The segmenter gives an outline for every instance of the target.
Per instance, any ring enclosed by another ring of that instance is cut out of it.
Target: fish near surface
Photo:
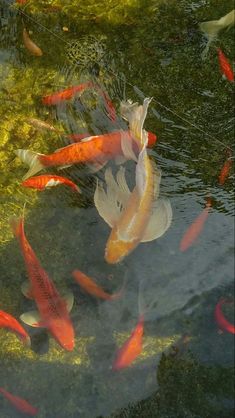
[[[140,242],[144,242],[151,241],[163,235],[170,225],[172,220],[172,212],[171,205],[168,199],[158,199],[159,193],[161,174],[153,162],[149,158],[146,151],[147,137],[147,133],[143,129],[143,125],[147,112],[150,99],[145,99],[142,107],[137,104],[126,103],[124,112],[130,124],[130,132],[141,150],[139,154],[136,169],[136,186],[131,193],[126,182],[124,169],[122,166],[118,172],[115,181],[110,168],[105,171],[105,180],[107,188],[106,192],[98,180],[94,198],[95,205],[100,215],[108,224],[112,229],[106,245],[105,254],[105,258],[108,263],[113,264],[119,262],[132,251],[133,251]],[[132,149],[130,149],[129,143],[123,137],[122,144],[123,154],[128,158],[132,158]]]
[[[65,350],[72,351],[74,347],[74,330],[68,311],[66,304],[58,292],[55,286],[48,276],[46,272],[42,267],[27,239],[24,230],[24,218],[20,219],[12,219],[11,224],[15,235],[19,240],[27,271],[30,282],[31,291],[40,315],[37,325],[46,327],[55,339]]]
[[[39,410],[31,405],[31,404],[22,398],[14,395],[2,387],[0,387],[0,392],[16,409],[22,413],[26,414],[30,416],[36,416],[39,412]]]
[[[81,139],[80,142],[73,143],[55,151],[54,153],[47,155],[35,153],[34,151],[20,149],[15,151],[16,155],[21,159],[21,161],[29,165],[29,170],[23,178],[25,180],[40,171],[48,167],[52,167],[57,166],[62,167],[80,163],[93,165],[95,170],[101,169],[110,159],[115,158],[119,156],[123,156],[122,144],[130,142],[130,149],[132,146],[132,136],[129,131],[116,131],[105,134],[96,136],[89,136],[91,137]],[[155,134],[151,133],[146,133],[149,142],[152,144],[156,138]],[[135,158],[134,151],[132,151],[132,156],[126,156],[125,159]]]
[[[41,175],[33,177],[30,178],[22,182],[21,185],[25,187],[32,188],[42,191],[46,188],[54,187],[61,184],[66,185],[70,187],[75,191],[79,193],[81,193],[81,191],[77,185],[74,182],[67,178],[60,176],[47,174],[45,175]]]
[[[8,329],[16,334],[25,345],[30,346],[30,338],[28,334],[17,320],[11,315],[4,311],[0,310],[0,328],[4,328]]]

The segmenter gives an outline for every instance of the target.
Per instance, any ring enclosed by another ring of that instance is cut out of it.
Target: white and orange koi
[[[108,224],[112,229],[110,236],[106,245],[105,258],[107,262],[113,264],[120,261],[138,246],[137,245],[141,242],[151,241],[163,235],[170,225],[172,218],[172,212],[171,205],[168,199],[158,199],[160,186],[161,172],[149,158],[146,151],[147,139],[147,132],[143,129],[143,125],[151,99],[146,98],[141,106],[129,102],[121,104],[121,112],[123,117],[129,121],[131,135],[132,135],[141,150],[139,154],[136,169],[136,186],[131,193],[126,182],[124,168],[120,167],[115,180],[109,167],[105,173],[105,179],[107,188],[106,192],[98,180],[94,198],[95,205],[100,215]],[[130,141],[126,141],[123,136],[122,147],[124,155],[128,158],[136,158],[130,145]]]
[[[45,189],[45,188],[49,188],[57,186],[62,184],[70,187],[75,191],[79,193],[81,193],[80,189],[74,182],[67,178],[61,176],[46,174],[45,175],[41,175],[32,177],[22,182],[21,185],[28,188],[33,188],[41,191]]]

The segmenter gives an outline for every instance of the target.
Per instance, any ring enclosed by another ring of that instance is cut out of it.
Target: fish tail
[[[10,218],[9,222],[13,232],[16,238],[19,238],[21,233],[22,224],[22,220],[23,221],[21,217],[19,218],[18,218],[14,216]]]
[[[209,38],[213,38],[217,37],[218,33],[223,27],[223,26],[220,21],[220,19],[218,20],[213,20],[205,22],[200,23],[199,28],[200,26],[201,31],[205,33]]]
[[[29,170],[28,171],[23,178],[23,180],[25,180],[30,177],[34,175],[43,169],[44,169],[44,166],[40,160],[40,157],[44,155],[45,154],[40,154],[29,150],[19,149],[15,151],[15,154],[19,157],[21,161],[25,163],[29,166]]]

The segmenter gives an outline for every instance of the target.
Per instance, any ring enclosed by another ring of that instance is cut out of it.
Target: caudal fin
[[[21,149],[15,150],[15,154],[19,157],[21,161],[29,166],[29,170],[23,178],[23,180],[25,180],[30,177],[34,175],[43,169],[44,169],[44,166],[39,159],[42,154],[37,153],[32,151]]]
[[[22,222],[23,222],[22,218],[18,218],[14,216],[12,216],[9,221],[10,225],[15,236],[17,239],[20,235],[20,234],[22,226]]]

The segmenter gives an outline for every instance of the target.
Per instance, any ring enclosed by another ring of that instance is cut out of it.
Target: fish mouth
[[[68,351],[73,351],[73,350],[75,346],[75,341],[73,340],[62,344],[61,343],[62,348],[63,348]]]

